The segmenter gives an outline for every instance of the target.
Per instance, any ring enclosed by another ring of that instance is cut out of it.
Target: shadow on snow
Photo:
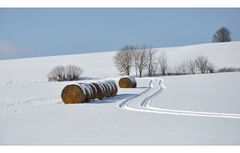
[[[85,104],[102,104],[111,103],[115,103],[120,101],[126,99],[136,96],[138,94],[120,94],[113,97],[106,98],[108,97],[106,97],[101,100],[92,100],[88,103]]]

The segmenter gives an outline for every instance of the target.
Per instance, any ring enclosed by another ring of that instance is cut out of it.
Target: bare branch
[[[126,46],[119,51],[118,51],[114,57],[114,62],[117,68],[121,75],[130,75],[131,68],[132,64],[133,52],[133,50],[136,48],[132,46],[127,45],[129,46]]]
[[[163,74],[161,75],[165,75],[167,70],[168,65],[167,60],[166,52],[161,51],[159,57],[158,56],[158,61],[160,68],[160,72]]]

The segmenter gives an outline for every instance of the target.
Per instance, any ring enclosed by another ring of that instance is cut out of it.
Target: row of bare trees
[[[68,81],[79,80],[82,73],[83,73],[83,69],[75,65],[66,65],[68,66],[63,67],[65,66],[57,66],[52,69],[48,74],[47,76],[49,81]]]
[[[174,74],[178,75],[183,74],[207,73],[211,73],[214,72],[214,68],[213,64],[209,61],[207,57],[203,56],[199,56],[196,58],[192,60],[186,60],[176,66],[172,67],[171,68],[168,64],[168,59],[166,53],[162,51],[158,52],[155,48],[147,48],[145,44],[141,47],[138,47],[129,45],[127,45],[117,52],[114,58],[114,62],[117,68],[121,75],[130,75],[132,68],[133,67],[135,71],[135,75],[141,77],[142,77],[145,71],[148,76],[163,75],[169,75]]]
[[[121,75],[130,75],[130,74],[132,67],[134,67],[136,76],[142,77],[144,71],[146,71],[148,76],[153,76],[157,74],[158,68],[159,67],[162,74],[165,75],[167,70],[167,61],[166,52],[161,52],[156,58],[156,49],[151,47],[146,47],[146,45],[141,46],[141,47],[129,45],[128,45],[124,47],[118,52],[117,52],[114,58],[114,62]]]
[[[174,66],[172,71],[168,71],[171,72],[177,75],[188,74],[205,73],[212,73],[216,70],[215,69],[214,65],[210,62],[206,56],[199,56],[194,59],[188,60],[184,60],[183,62],[176,66]]]
[[[157,69],[156,68],[156,59],[155,55],[156,53],[156,49],[154,48],[147,48],[146,45],[144,45],[140,47],[129,45],[128,45],[124,47],[118,52],[117,52],[114,58],[114,62],[121,75],[130,75],[132,67],[134,67],[136,76],[142,77],[144,71],[147,71],[148,76],[152,76],[156,74]]]
[[[203,56],[198,56],[196,59],[183,61],[183,62],[176,66],[172,67],[168,67],[167,57],[165,52],[161,52],[157,57],[156,53],[156,49],[149,47],[148,48],[144,45],[140,47],[136,46],[128,45],[124,47],[116,54],[114,58],[114,62],[121,75],[130,75],[131,70],[132,66],[135,68],[135,75],[140,77],[142,76],[144,71],[147,71],[147,75],[150,76],[156,75],[156,73],[161,73],[162,75],[166,75],[167,73],[184,74],[207,73],[211,72],[210,73],[214,71],[214,66],[209,61],[207,57]],[[227,42],[231,41],[231,34],[230,30],[226,27],[222,27],[216,31],[213,36],[213,42]],[[233,70],[230,68],[226,71]]]

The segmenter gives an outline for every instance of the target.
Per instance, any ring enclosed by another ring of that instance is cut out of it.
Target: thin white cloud
[[[12,58],[23,57],[28,55],[32,53],[32,49],[30,48],[25,47],[21,47],[17,46],[12,43],[4,41],[1,41],[0,39],[0,59],[7,59]]]

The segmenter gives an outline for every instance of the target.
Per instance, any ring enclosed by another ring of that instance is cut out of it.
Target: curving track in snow
[[[166,88],[163,83],[163,79],[158,80],[156,79],[152,79],[149,84],[149,88],[145,90],[145,91],[138,95],[129,99],[128,99],[120,104],[119,107],[126,110],[141,112],[152,113],[162,114],[175,115],[187,116],[202,117],[208,117],[221,118],[240,119],[240,114],[223,113],[209,112],[196,111],[184,110],[169,109],[163,108],[154,107],[150,105],[152,101],[153,98],[158,95],[166,89]]]

